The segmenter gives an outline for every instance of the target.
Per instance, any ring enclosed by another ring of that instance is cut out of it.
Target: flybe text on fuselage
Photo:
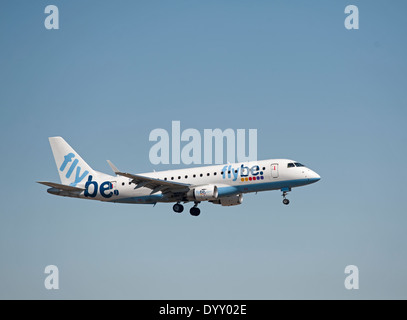
[[[227,165],[223,167],[222,172],[222,178],[225,179],[232,179],[232,181],[235,181],[240,177],[241,182],[246,181],[251,181],[264,180],[264,172],[259,169],[261,168],[257,165],[255,165],[250,168],[242,164],[241,166],[236,168],[232,167],[232,165]]]
[[[113,183],[109,181],[105,181],[100,184],[100,189],[97,181],[92,181],[92,175],[89,175],[88,180],[85,184],[85,188],[84,195],[86,197],[95,198],[97,195],[99,189],[99,191],[100,195],[105,198],[110,198],[114,195],[113,194],[117,196],[119,195],[119,191],[117,190],[113,190],[114,188]],[[92,186],[92,191],[89,191],[91,186]]]

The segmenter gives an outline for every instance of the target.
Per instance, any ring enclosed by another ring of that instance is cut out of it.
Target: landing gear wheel
[[[196,207],[192,207],[190,210],[190,214],[193,216],[199,216],[200,214],[200,209]]]
[[[174,204],[173,208],[174,212],[178,213],[182,213],[184,209],[184,206],[181,204],[179,203],[175,203],[177,204]]]
[[[282,188],[283,194],[282,193],[283,199],[283,203],[284,205],[288,205],[290,202],[287,198],[286,200],[287,192],[292,190],[290,189],[284,188],[283,190]]]

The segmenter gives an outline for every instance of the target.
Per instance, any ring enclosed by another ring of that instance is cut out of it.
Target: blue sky
[[[53,1],[60,13],[60,30],[46,30],[44,9],[49,1],[1,1],[0,8],[0,122],[3,133],[0,137],[2,172],[0,226],[0,298],[47,299],[94,298],[155,299],[370,299],[407,298],[407,254],[405,189],[406,93],[406,4],[401,1],[290,1],[103,1]],[[111,204],[56,197],[46,193],[46,188],[34,182],[40,180],[59,181],[47,137],[62,135],[94,169],[110,173],[106,158],[123,170],[134,173],[181,167],[169,165],[151,165],[148,155],[153,143],[147,139],[154,128],[170,129],[172,120],[181,120],[181,128],[258,129],[258,159],[289,158],[303,162],[323,177],[317,184],[292,190],[290,206],[283,206],[279,191],[246,195],[241,206],[226,208],[204,203],[199,218],[174,214],[170,205],[144,206]],[[57,265],[60,273],[60,290],[49,291],[44,288],[44,267],[51,264]],[[360,290],[345,290],[345,267],[351,264],[358,265],[360,274]],[[360,30],[346,30],[344,8],[349,4],[358,5],[360,17]]]

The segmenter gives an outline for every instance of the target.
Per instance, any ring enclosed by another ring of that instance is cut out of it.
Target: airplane
[[[193,202],[194,204],[190,210],[191,216],[197,216],[201,213],[198,206],[202,201],[206,201],[223,206],[231,206],[243,204],[243,194],[271,190],[281,190],[284,204],[288,205],[287,193],[293,188],[308,185],[318,181],[322,178],[315,172],[298,162],[287,159],[273,159],[242,163],[209,166],[136,174],[121,172],[111,161],[107,160],[115,175],[110,175],[93,170],[67,142],[61,137],[50,137],[49,140],[59,174],[61,183],[41,181],[36,182],[50,187],[47,192],[54,195],[118,203],[143,204],[151,204],[155,205],[159,202],[174,203],[173,212],[182,213],[184,209],[183,203]]]

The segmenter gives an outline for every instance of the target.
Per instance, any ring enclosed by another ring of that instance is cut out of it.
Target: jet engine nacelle
[[[202,186],[194,188],[188,191],[187,196],[188,200],[200,201],[215,200],[218,198],[218,189],[216,185],[204,185],[206,186]]]
[[[223,206],[231,206],[238,205],[242,204],[243,200],[243,194],[239,194],[230,196],[227,197],[223,197],[214,201],[211,201],[215,204],[220,204]]]

